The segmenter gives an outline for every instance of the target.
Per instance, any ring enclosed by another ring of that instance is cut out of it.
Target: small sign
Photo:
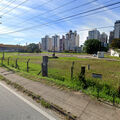
[[[92,73],[92,77],[94,78],[98,78],[102,79],[102,74],[100,74]]]

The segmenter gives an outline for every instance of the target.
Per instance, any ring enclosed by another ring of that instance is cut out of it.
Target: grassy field
[[[112,101],[112,95],[115,94],[116,94],[116,102],[119,103],[120,103],[119,95],[118,93],[118,89],[120,85],[120,62],[118,61],[109,61],[102,59],[96,60],[98,59],[87,59],[72,57],[60,57],[62,58],[54,59],[49,59],[48,66],[48,78],[44,78],[45,79],[48,81],[50,81],[55,83],[58,85],[64,86],[68,88],[70,88],[74,90],[82,90],[86,93],[92,95],[97,96],[97,88],[101,89],[100,90],[100,97],[106,99],[104,100]],[[22,54],[23,55],[16,53],[5,53],[5,58],[4,62],[3,62],[5,66],[17,71],[24,73],[24,76],[33,76],[37,78],[37,80],[43,78],[41,75],[37,75],[41,70],[42,57],[40,56],[32,56],[31,54],[27,54],[27,56]],[[82,83],[79,79],[78,77],[81,71],[81,66],[85,66],[86,67],[86,71],[85,78],[87,82],[88,86],[88,88],[87,89],[83,89]],[[92,73],[98,73],[103,75],[103,76],[102,80],[93,79],[92,77]],[[71,68],[73,60],[75,62],[74,69],[74,79],[71,80]],[[30,57],[30,61],[29,65],[30,69],[29,68],[29,73],[27,73],[27,66],[26,62]],[[17,69],[15,69],[15,63],[17,57],[18,59],[19,70]],[[7,60],[9,56],[10,58],[10,64],[8,67]],[[88,65],[90,65],[90,70],[88,70]],[[0,58],[2,57],[2,53],[0,53]]]

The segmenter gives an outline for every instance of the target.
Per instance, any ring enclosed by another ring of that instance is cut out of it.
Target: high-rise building
[[[108,43],[108,35],[107,34],[103,32],[100,36],[100,41],[103,43]]]
[[[77,31],[73,32],[72,31],[71,29],[69,32],[69,33],[66,34],[65,46],[65,50],[69,50],[74,51],[76,47],[79,47],[79,34],[78,36]]]
[[[44,39],[43,37],[42,40],[42,50],[47,51],[51,51],[52,49],[52,40],[47,34]]]
[[[56,35],[54,36],[52,36],[52,50],[59,51],[60,51],[60,36]]]
[[[40,42],[38,43],[39,49],[40,51],[42,47],[42,46]]]
[[[103,32],[100,36],[101,45],[105,47],[109,46],[108,45],[108,35],[107,34]]]
[[[64,51],[65,49],[65,37],[64,34],[60,40],[60,51]]]
[[[111,31],[109,37],[109,44],[111,44],[113,39],[114,39],[114,31]]]
[[[114,38],[120,38],[120,20],[118,20],[115,22],[114,29]]]
[[[96,29],[89,31],[87,39],[95,39],[100,40],[100,32]]]

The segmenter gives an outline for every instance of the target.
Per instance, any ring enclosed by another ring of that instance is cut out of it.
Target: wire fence
[[[108,97],[110,101],[113,101],[113,104],[118,103],[120,103],[120,82],[118,78],[120,77],[120,75],[116,73],[116,76],[113,76],[112,72],[116,69],[116,71],[119,71],[120,69],[120,65],[118,62],[112,63],[113,66],[114,64],[114,68],[110,70],[111,66],[111,62],[108,62],[108,65],[106,65],[106,61],[100,62],[102,61],[90,60],[74,60],[76,61],[71,60],[53,59],[49,59],[48,66],[48,78],[52,78],[53,79],[61,82],[68,87],[78,90],[83,89],[87,86],[88,90],[88,94],[92,94],[91,93],[99,99],[99,98],[103,98],[106,96]],[[38,58],[21,57],[19,58],[11,57],[7,57],[4,59],[0,58],[1,62],[1,65],[7,66],[7,67],[16,69],[16,70],[24,72],[27,72],[33,75],[38,75],[42,76],[41,72],[42,68],[41,66],[42,62],[42,59],[38,57]],[[92,73],[99,73],[103,75],[102,78],[103,79],[95,79],[92,77]],[[85,76],[81,76],[81,67],[84,66],[85,68]],[[111,71],[111,74],[107,74],[110,73]]]

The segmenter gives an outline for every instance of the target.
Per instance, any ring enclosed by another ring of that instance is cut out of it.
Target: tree
[[[26,51],[27,52],[32,53],[36,52],[37,53],[41,52],[39,48],[38,44],[32,43],[28,45]]]
[[[95,39],[88,39],[90,40],[86,40],[84,44],[84,48],[85,52],[87,52],[89,54],[95,54],[99,51],[101,50],[101,42],[99,40]]]
[[[111,45],[109,45],[113,48],[116,48],[120,49],[120,39],[113,39]]]

